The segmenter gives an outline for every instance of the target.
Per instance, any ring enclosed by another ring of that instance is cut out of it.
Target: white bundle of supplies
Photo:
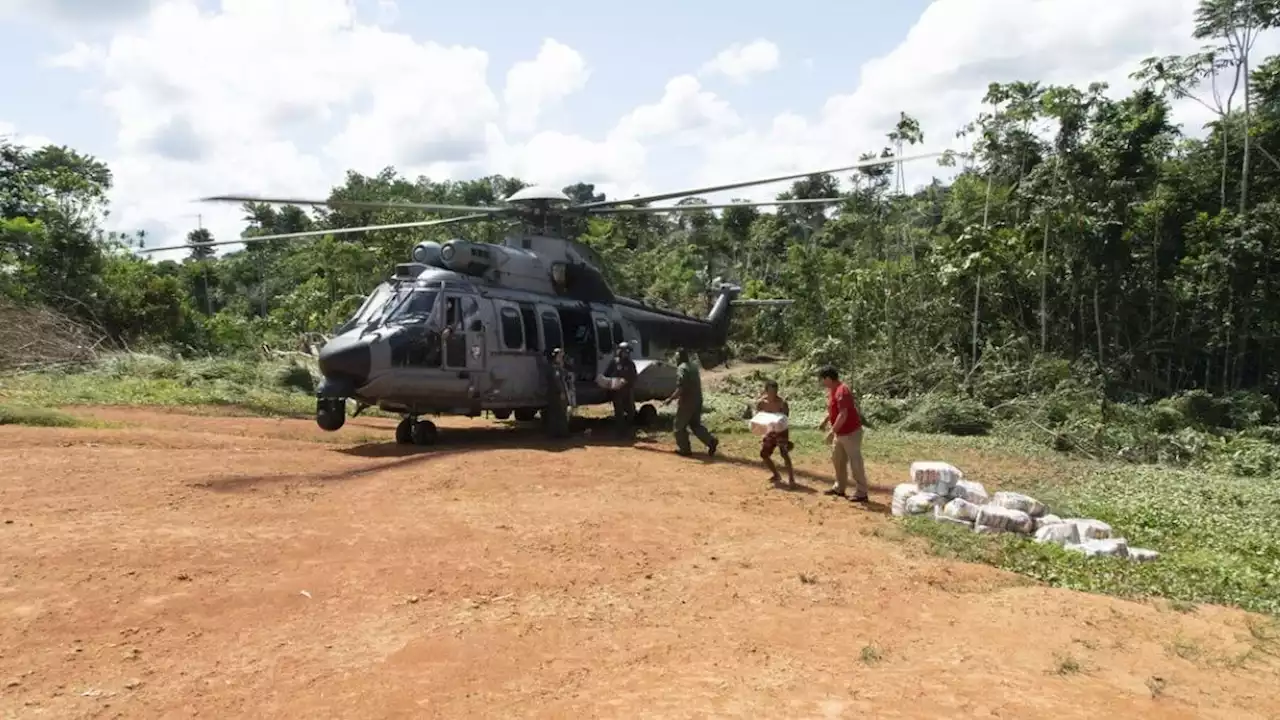
[[[907,515],[906,509],[907,501],[911,498],[920,493],[920,489],[915,483],[903,483],[898,485],[894,488],[891,505],[891,515],[900,517]]]
[[[766,412],[758,412],[750,420],[749,424],[752,433],[756,435],[762,436],[772,432],[782,432],[788,429],[787,417],[781,414]]]
[[[1107,523],[1094,519],[1061,517],[1050,513],[1047,505],[1025,494],[1006,491],[989,494],[983,484],[964,479],[963,472],[948,463],[933,461],[915,461],[910,466],[910,482],[897,485],[893,492],[891,511],[894,516],[929,516],[937,522],[971,527],[974,532],[981,534],[1011,533],[1034,536],[1035,542],[1056,545],[1087,556],[1125,558],[1134,562],[1151,562],[1159,559],[1159,553],[1149,549],[1129,547],[1126,539],[1113,537],[1113,529]]]
[[[919,486],[922,491],[929,492],[946,497],[950,497],[953,489],[959,481],[964,479],[963,473],[956,467],[945,462],[933,461],[916,461],[911,464],[909,481]]]
[[[622,386],[623,382],[622,378],[603,376],[605,375],[597,375],[596,380],[597,385],[602,388],[608,390],[617,390]]]

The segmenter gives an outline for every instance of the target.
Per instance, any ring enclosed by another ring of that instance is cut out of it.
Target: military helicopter
[[[356,402],[355,416],[370,406],[403,416],[394,436],[400,444],[428,445],[437,441],[437,427],[423,416],[491,414],[501,420],[533,421],[539,414],[552,437],[568,434],[568,399],[549,378],[549,352],[559,347],[572,362],[576,406],[609,403],[612,393],[604,373],[620,343],[629,344],[638,373],[634,388],[638,424],[648,424],[658,416],[652,401],[666,398],[674,391],[675,369],[660,359],[675,349],[716,350],[725,345],[734,306],[781,304],[789,300],[741,300],[738,284],[713,282],[714,301],[707,318],[694,317],[614,294],[604,277],[602,260],[591,248],[557,231],[565,218],[595,215],[700,211],[743,206],[776,206],[841,203],[840,197],[762,202],[651,207],[648,203],[913,160],[941,153],[904,157],[877,157],[842,167],[627,199],[574,203],[562,190],[533,186],[517,191],[498,206],[465,206],[415,203],[313,200],[224,195],[204,201],[461,213],[461,217],[251,237],[206,244],[222,245],[457,224],[497,218],[514,218],[520,224],[498,244],[455,238],[443,243],[421,242],[368,297],[319,352],[318,365],[323,378],[317,389],[316,423],[328,432],[344,426],[348,401]],[[149,253],[189,247],[177,245],[146,249]]]

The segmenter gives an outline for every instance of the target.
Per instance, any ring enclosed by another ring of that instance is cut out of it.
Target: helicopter
[[[564,219],[584,216],[699,211],[736,207],[839,204],[845,197],[652,207],[649,203],[919,159],[942,154],[930,153],[904,157],[880,156],[842,167],[625,199],[575,203],[561,190],[537,186],[522,188],[494,207],[397,202],[349,201],[221,195],[203,201],[367,209],[409,210],[460,216],[412,222],[267,235],[201,244],[211,246],[459,224],[512,217],[519,225],[497,244],[458,237],[445,242],[421,241],[319,350],[315,421],[323,431],[337,431],[345,425],[349,400],[356,403],[354,418],[370,406],[402,416],[394,435],[399,444],[429,445],[438,442],[438,427],[424,416],[460,415],[476,418],[486,412],[501,420],[533,421],[540,416],[549,435],[561,438],[569,433],[570,400],[550,373],[551,351],[559,349],[571,363],[574,406],[610,403],[613,388],[605,373],[621,343],[627,343],[638,374],[633,387],[636,425],[648,425],[658,417],[654,401],[668,398],[675,389],[676,370],[662,359],[678,348],[696,352],[724,348],[734,306],[785,305],[791,300],[740,300],[741,286],[716,279],[712,284],[713,301],[708,316],[700,318],[615,294],[604,276],[604,262],[592,248],[561,233]],[[186,244],[144,249],[149,253],[190,247]]]

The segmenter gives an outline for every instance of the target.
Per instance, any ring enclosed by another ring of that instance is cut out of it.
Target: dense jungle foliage
[[[989,86],[982,113],[961,131],[973,151],[952,157],[956,177],[910,192],[913,166],[872,168],[852,176],[835,213],[800,205],[765,214],[749,207],[699,212],[697,198],[684,200],[681,213],[586,220],[572,230],[606,257],[616,291],[690,311],[705,312],[709,279],[719,276],[742,282],[748,297],[793,297],[793,307],[746,311],[734,322],[733,349],[739,359],[764,351],[790,357],[797,379],[816,363],[834,362],[849,372],[873,422],[929,431],[976,434],[1009,422],[1053,446],[1091,454],[1186,463],[1217,447],[1216,457],[1254,475],[1280,468],[1276,401],[1280,375],[1280,57],[1251,58],[1255,38],[1280,23],[1276,0],[1204,0],[1196,20],[1203,53],[1150,59],[1134,70],[1139,89],[1115,98],[1103,84],[1066,88],[1029,81]],[[106,164],[65,147],[24,148],[0,140],[0,295],[8,305],[47,308],[96,328],[118,344],[192,356],[257,353],[263,348],[294,349],[339,325],[419,240],[444,240],[458,229],[401,230],[250,244],[221,256],[197,243],[227,239],[192,229],[190,257],[181,262],[150,262],[130,250],[147,239],[102,230],[112,178]],[[373,177],[350,172],[330,198],[493,204],[524,185],[518,179],[496,176],[461,182],[406,178],[390,167]],[[249,205],[244,236],[422,220],[422,214],[391,211],[317,211]],[[905,113],[874,154],[901,153],[950,128],[925,128]],[[779,198],[822,198],[841,192],[837,177],[815,176],[793,183]],[[1214,113],[1207,128],[1178,128],[1170,118],[1174,102],[1197,102]],[[498,239],[503,228],[481,222],[465,228],[472,239]],[[565,188],[576,200],[601,199],[589,183]]]

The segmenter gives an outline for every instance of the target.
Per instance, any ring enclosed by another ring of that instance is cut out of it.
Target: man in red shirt
[[[840,381],[836,370],[828,365],[819,372],[819,379],[828,391],[828,414],[818,430],[829,430],[826,440],[832,447],[832,460],[835,467],[836,483],[825,494],[833,496],[845,496],[850,468],[856,484],[856,492],[851,501],[863,503],[868,502],[868,484],[861,451],[862,429],[861,419],[852,394],[848,387]]]

